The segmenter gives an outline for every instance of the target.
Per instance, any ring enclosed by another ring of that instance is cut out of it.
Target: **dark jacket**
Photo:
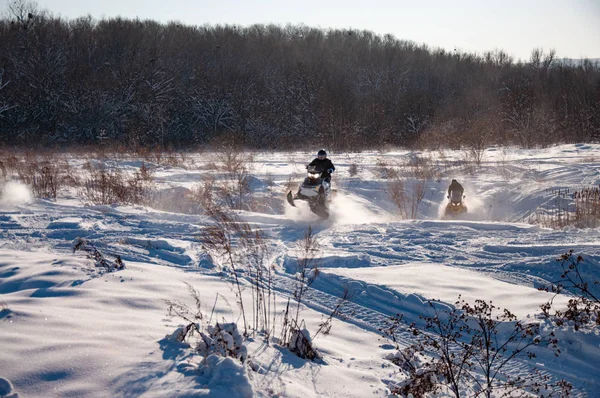
[[[316,158],[307,166],[314,166],[322,171],[321,177],[326,180],[330,180],[331,176],[331,175],[327,170],[331,169],[334,170],[336,169],[330,159],[327,158],[322,160]]]
[[[454,191],[460,192],[461,196],[463,194],[464,190],[463,186],[459,183],[457,181],[453,181],[450,185],[448,189],[448,195],[451,195],[451,192]]]

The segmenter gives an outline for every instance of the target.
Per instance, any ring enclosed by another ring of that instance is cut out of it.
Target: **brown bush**
[[[397,179],[399,176],[398,170],[394,166],[384,159],[381,158],[376,161],[376,173],[377,171],[376,177],[384,179]]]
[[[195,204],[204,210],[211,208],[214,204],[214,194],[213,187],[215,183],[215,179],[211,176],[205,176],[202,182],[194,185],[190,191],[186,196]]]
[[[407,212],[406,208],[407,200],[408,196],[405,189],[405,181],[398,178],[394,178],[388,182],[387,187],[387,192],[390,197],[398,209],[402,218],[407,218]]]
[[[82,188],[79,194],[81,200],[86,203],[99,204],[112,204],[119,203],[144,204],[152,178],[149,170],[142,164],[140,170],[135,172],[132,176],[128,176],[123,171],[116,169],[109,169],[102,165],[96,167],[89,165],[88,175],[83,179]]]
[[[562,189],[550,191],[553,196],[551,201],[537,209],[529,218],[529,222],[556,229],[561,229],[567,226],[573,226],[577,228],[595,228],[600,226],[600,189],[597,187],[588,187],[578,190]]]
[[[69,175],[69,167],[67,162],[62,162],[51,154],[44,157],[39,157],[31,153],[25,153],[21,158],[11,154],[0,161],[3,177],[7,179],[13,176],[19,181],[31,187],[32,192],[36,197],[52,199],[56,199],[58,193],[62,185],[64,177]]]

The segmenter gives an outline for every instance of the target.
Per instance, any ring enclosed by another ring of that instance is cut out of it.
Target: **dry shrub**
[[[570,226],[578,228],[595,228],[600,226],[600,189],[597,187],[588,187],[574,191],[567,189],[562,189],[551,191],[553,198],[550,202],[537,209],[533,215],[529,217],[529,222],[541,225],[555,229],[560,229]]]
[[[412,195],[410,196],[410,200],[411,218],[413,219],[417,218],[418,210],[420,204],[424,198],[426,189],[426,179],[418,179],[414,181]]]
[[[462,158],[458,163],[459,168],[462,173],[464,174],[473,175],[475,174],[477,170],[477,166],[476,164],[470,156],[470,155],[467,150],[467,152],[463,153],[463,157]]]
[[[572,249],[557,259],[560,267],[560,279],[547,286],[540,287],[539,290],[554,293],[553,297],[541,307],[544,316],[548,317],[559,327],[567,324],[573,327],[575,331],[585,328],[600,327],[600,295],[598,291],[600,284],[600,279],[594,280],[593,273],[589,271],[590,265],[586,263],[581,255],[575,256]],[[566,309],[555,307],[554,300],[559,294],[571,294]]]
[[[81,200],[85,203],[100,204],[113,204],[118,203],[143,204],[149,191],[152,178],[150,171],[143,162],[141,168],[131,176],[118,169],[108,169],[104,165],[96,166],[89,164],[87,165],[88,175],[83,179],[82,188],[79,195]]]
[[[407,165],[407,173],[405,174],[412,175],[418,179],[425,180],[429,180],[441,178],[441,174],[437,166],[430,157],[426,156],[421,156],[417,155],[417,156],[412,157],[410,161]]]
[[[409,376],[402,383],[389,383],[393,393],[403,396],[421,397],[440,389],[446,396],[460,397],[465,395],[490,397],[499,396],[554,396],[553,391],[559,396],[569,396],[572,386],[564,380],[555,381],[532,367],[525,376],[516,376],[507,371],[513,361],[533,360],[542,349],[559,356],[558,341],[553,332],[546,332],[538,322],[522,322],[508,310],[494,306],[491,301],[477,300],[471,305],[459,296],[454,306],[446,306],[435,300],[428,301],[429,311],[419,317],[419,321],[410,323],[403,320],[403,314],[398,314],[390,319],[390,328],[383,329],[384,335],[396,343],[395,333],[404,329],[400,323],[405,323],[412,338],[410,346],[385,357],[399,366],[401,371]],[[503,395],[507,390],[510,395]]]
[[[582,226],[597,227],[600,221],[600,191],[598,187],[588,187],[575,192],[573,195],[575,202],[575,226]]]
[[[247,307],[243,298],[244,284],[241,279],[248,274],[251,280],[253,301],[252,310],[252,329],[264,331],[268,334],[273,326],[271,322],[271,308],[275,308],[271,301],[274,297],[272,290],[272,270],[269,263],[269,252],[263,232],[240,220],[225,209],[216,205],[206,209],[206,213],[212,219],[212,224],[204,229],[200,238],[204,249],[208,251],[212,257],[223,260],[222,268],[231,279],[244,326],[244,336],[248,336]]]
[[[114,261],[109,260],[98,250],[94,244],[86,240],[77,237],[73,243],[72,249],[73,253],[80,251],[87,253],[88,258],[94,261],[95,266],[102,269],[107,272],[111,272],[124,269],[125,266],[119,255],[116,255]]]
[[[174,333],[167,337],[171,340],[183,343],[187,343],[191,345],[195,353],[200,353],[204,358],[202,362],[205,363],[211,355],[234,358],[243,363],[248,359],[248,354],[244,336],[239,331],[236,323],[212,323],[212,316],[215,310],[214,306],[208,320],[202,310],[199,292],[190,285],[186,283],[189,292],[194,302],[194,307],[190,307],[185,303],[178,300],[165,300],[169,310],[167,314],[169,318],[177,318],[184,321],[186,325],[178,328]]]
[[[509,164],[507,160],[508,154],[506,148],[502,148],[502,150],[500,160],[498,165],[498,169],[500,174],[504,180],[508,180],[512,177],[513,173],[508,166]]]
[[[309,288],[316,279],[319,274],[319,268],[320,260],[318,256],[320,250],[318,238],[313,232],[312,227],[309,225],[303,239],[297,243],[297,266],[295,274],[293,298],[296,308],[294,309],[290,299],[289,299],[283,314],[280,340],[281,344],[289,348],[294,353],[301,358],[312,360],[319,358],[318,353],[314,347],[312,341],[309,331],[306,329],[304,319],[300,320],[300,310],[306,294]]]
[[[57,167],[50,165],[45,165],[35,172],[32,179],[32,192],[37,197],[56,199],[58,190],[60,186],[60,180],[59,171]]]
[[[203,170],[217,170],[221,169],[219,167],[214,161],[210,160],[205,163],[198,166],[197,167],[198,169]]]
[[[251,196],[248,201],[247,205],[249,210],[253,212],[268,214],[281,214],[285,212],[286,203],[282,195],[280,195],[278,191],[272,191],[266,196],[261,196],[257,197]]]
[[[137,147],[134,152],[136,156],[142,159],[146,162],[160,166],[171,167],[179,167],[186,168],[190,161],[189,157],[183,152],[174,151],[174,150],[170,148],[156,147],[152,148],[146,147]]]
[[[252,161],[252,156],[236,148],[231,148],[227,147],[223,153],[220,154],[223,156],[222,164],[225,170],[230,174],[238,174],[242,172],[248,168],[248,164]]]
[[[197,204],[201,209],[205,210],[211,208],[214,204],[213,187],[215,183],[215,179],[211,176],[204,176],[202,182],[197,184],[193,186],[186,196],[195,204]]]
[[[408,218],[415,219],[418,213],[418,209],[420,204],[424,198],[427,185],[427,179],[415,179],[409,184],[412,185],[412,190],[407,190],[409,182],[410,181],[399,178],[394,178],[387,183],[387,192],[399,211],[400,217],[404,219]]]
[[[487,115],[482,115],[471,122],[465,132],[463,140],[465,145],[467,148],[467,154],[470,160],[478,167],[480,166],[484,158],[486,150],[491,146],[495,136],[497,136],[499,132],[497,127],[500,123],[491,116]]]
[[[417,147],[436,150],[442,148],[459,149],[463,143],[462,140],[461,134],[463,122],[455,117],[448,120],[435,122],[421,134],[417,143]]]
[[[384,159],[379,158],[376,163],[376,170],[379,178],[386,179],[396,179],[400,176],[396,168]]]
[[[217,137],[211,142],[211,147],[214,153],[218,154],[219,162],[222,169],[228,173],[233,175],[249,169],[249,165],[253,160],[252,155],[244,150],[243,141],[242,137],[239,134],[231,133]]]
[[[42,198],[55,199],[63,183],[64,177],[69,175],[69,166],[67,162],[61,161],[51,154],[43,157],[30,153],[25,153],[21,158],[14,155],[7,156],[0,162],[0,166],[4,178],[7,179],[13,177],[24,184],[30,186],[34,196]]]
[[[214,180],[212,186],[214,203],[223,204],[232,209],[240,210],[249,208],[250,192],[250,179],[251,165],[253,161],[253,156],[244,150],[242,138],[234,134],[228,134],[216,138],[211,144],[211,148],[213,159],[204,165],[201,169],[208,169],[224,172],[222,176]]]
[[[438,153],[438,157],[439,161],[443,166],[445,171],[451,169],[453,164],[447,156],[444,150],[439,148]]]
[[[406,210],[407,194],[405,188],[405,181],[398,178],[396,178],[389,181],[387,185],[387,192],[393,202],[397,207],[399,211],[402,218],[406,218],[407,216]]]
[[[355,163],[353,163],[349,166],[348,171],[351,177],[353,177],[357,176],[359,172],[359,168],[357,164]]]
[[[228,176],[229,178],[216,186],[216,189],[219,196],[231,209],[241,210],[248,205],[249,194],[251,193],[249,182],[249,175],[248,170],[244,168],[240,168]]]
[[[229,178],[218,180],[212,176],[208,176],[204,177],[202,182],[194,186],[188,195],[191,200],[203,209],[207,209],[213,205],[224,206],[236,210],[249,209],[251,199],[250,195],[251,191],[249,183],[249,174],[246,170],[232,176],[228,176]]]
[[[159,165],[171,167],[176,167],[187,168],[187,164],[189,163],[189,160],[185,153],[181,152],[177,152],[169,150],[164,152],[161,157],[161,162],[158,163]]]
[[[256,202],[251,196],[250,179],[250,175],[246,169],[240,169],[237,173],[218,179],[211,175],[204,176],[203,181],[195,185],[187,195],[191,202],[197,204],[200,208],[205,210],[215,205],[237,210],[245,209],[250,210],[260,206],[255,206]]]
[[[2,160],[3,166],[3,171],[6,172],[6,173],[7,178],[9,174],[15,173],[21,162],[19,158],[13,154],[3,154]]]

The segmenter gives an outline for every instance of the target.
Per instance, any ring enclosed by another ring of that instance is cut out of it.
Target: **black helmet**
[[[318,157],[323,156],[327,157],[325,156],[327,156],[327,152],[323,149],[322,149],[318,151],[317,155]]]

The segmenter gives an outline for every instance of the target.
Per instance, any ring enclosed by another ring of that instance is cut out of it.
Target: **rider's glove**
[[[334,170],[333,169],[329,169],[326,171],[330,174],[333,173]]]

